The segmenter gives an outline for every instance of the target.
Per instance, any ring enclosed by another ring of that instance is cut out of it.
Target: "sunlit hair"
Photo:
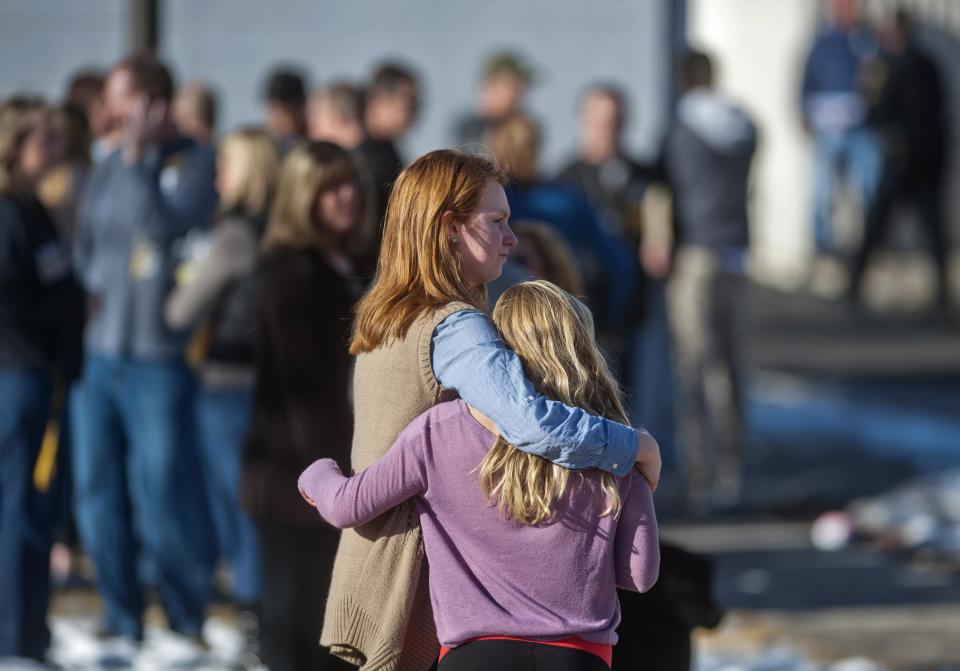
[[[493,320],[503,340],[520,358],[528,377],[542,394],[595,415],[627,423],[618,385],[596,343],[592,315],[587,307],[573,296],[546,280],[522,282],[510,288],[501,296],[493,310]],[[570,486],[571,471],[532,454],[524,453],[499,436],[480,467],[481,488],[485,495],[498,506],[503,515],[522,524],[534,525],[551,520],[557,503]],[[618,514],[621,504],[617,478],[609,473],[593,470],[576,472],[581,487],[588,478],[597,480],[607,502],[602,515]]]
[[[529,184],[535,182],[538,176],[538,159],[541,143],[541,134],[539,126],[536,121],[522,113],[516,113],[493,126],[488,132],[485,140],[512,180],[522,184]]]
[[[348,152],[336,145],[328,142],[309,141],[297,145],[284,160],[276,193],[262,245],[265,252],[270,252],[280,247],[329,249],[335,241],[323,222],[316,221],[317,198],[320,193],[349,181],[355,182],[359,190],[361,183],[355,163]],[[350,249],[359,244],[359,239],[363,234],[362,222],[358,222],[356,229],[338,242]]]
[[[25,140],[45,115],[50,113],[50,108],[39,98],[23,96],[14,96],[4,101],[0,107],[0,195],[10,195],[16,187],[16,173],[22,147]]]
[[[484,191],[491,180],[503,184],[504,177],[497,165],[490,159],[453,150],[437,150],[421,156],[401,173],[394,184],[386,214],[380,255],[373,284],[358,306],[351,350],[353,354],[368,352],[404,336],[417,317],[426,310],[454,301],[464,301],[484,311],[487,306],[486,285],[470,286],[463,277],[460,264],[452,243],[442,229],[441,217],[449,211],[457,222],[466,222],[479,206]]]
[[[510,226],[518,239],[534,246],[544,262],[542,278],[552,282],[564,290],[578,297],[584,296],[586,292],[584,282],[571,247],[554,227],[544,222],[536,220],[520,220]]]
[[[241,128],[230,133],[222,140],[218,153],[219,162],[226,166],[230,177],[230,183],[219,196],[222,211],[240,213],[247,216],[259,216],[266,213],[275,194],[280,170],[280,159],[278,150],[270,134],[259,128]]]

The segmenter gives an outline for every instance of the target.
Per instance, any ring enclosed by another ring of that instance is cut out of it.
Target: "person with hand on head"
[[[598,468],[623,477],[637,462],[653,488],[659,479],[660,463],[658,444],[647,433],[548,397],[532,385],[517,354],[506,346],[487,317],[486,283],[497,277],[517,241],[509,225],[510,210],[503,188],[504,173],[489,159],[452,150],[438,150],[422,156],[401,173],[392,192],[385,224],[383,245],[374,282],[357,307],[351,350],[357,357],[354,375],[354,426],[351,465],[356,471],[372,464],[388,450],[404,427],[424,411],[456,394],[492,420],[509,443],[569,468]],[[366,525],[342,532],[320,641],[338,656],[369,668],[398,665],[402,668],[427,669],[435,661],[439,646],[427,591],[420,528],[411,504],[402,504]]]
[[[147,578],[157,586],[172,630],[200,644],[214,558],[198,457],[193,439],[192,404],[193,378],[184,360],[187,332],[170,330],[164,321],[164,304],[189,233],[207,228],[216,204],[214,155],[179,134],[169,114],[174,84],[167,68],[150,55],[135,55],[121,61],[111,72],[106,85],[112,108],[123,120],[121,146],[94,166],[80,205],[74,249],[76,271],[89,297],[83,376],[72,392],[74,491],[78,531],[97,571],[97,587],[105,605],[100,634],[142,638],[146,602],[140,579]],[[141,576],[137,567],[147,565],[153,575]]]

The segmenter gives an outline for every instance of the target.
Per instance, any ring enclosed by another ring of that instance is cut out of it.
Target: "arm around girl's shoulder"
[[[520,357],[507,347],[488,318],[480,312],[464,310],[451,315],[438,325],[433,334],[431,363],[436,377],[442,386],[456,390],[462,399],[482,412],[497,425],[505,439],[523,451],[543,457],[561,466],[578,469],[597,468],[622,476],[632,468],[638,451],[638,434],[635,429],[547,398],[538,392],[526,377]]]
[[[342,529],[370,522],[390,509],[422,492],[426,486],[426,473],[423,456],[424,431],[421,431],[423,415],[403,431],[388,452],[378,461],[352,477],[345,477],[333,459],[320,459],[307,468],[298,479],[298,487],[302,497],[315,508],[328,523]]]

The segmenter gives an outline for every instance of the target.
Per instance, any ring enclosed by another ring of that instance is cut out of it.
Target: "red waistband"
[[[466,642],[489,640],[504,640],[526,642],[579,650],[595,655],[604,661],[608,667],[612,666],[612,656],[613,646],[609,644],[594,643],[579,637],[572,637],[556,640],[548,641],[506,636],[483,636]],[[451,650],[446,647],[440,647],[439,661]]]

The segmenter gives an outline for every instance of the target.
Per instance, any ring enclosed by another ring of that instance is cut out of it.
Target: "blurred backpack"
[[[713,599],[713,564],[708,558],[693,554],[671,545],[662,544],[660,571],[658,581],[651,590],[643,594],[619,589],[622,619],[618,628],[619,642],[614,648],[612,671],[685,671],[691,667],[691,635],[694,627],[714,628],[722,621],[723,611]]]

